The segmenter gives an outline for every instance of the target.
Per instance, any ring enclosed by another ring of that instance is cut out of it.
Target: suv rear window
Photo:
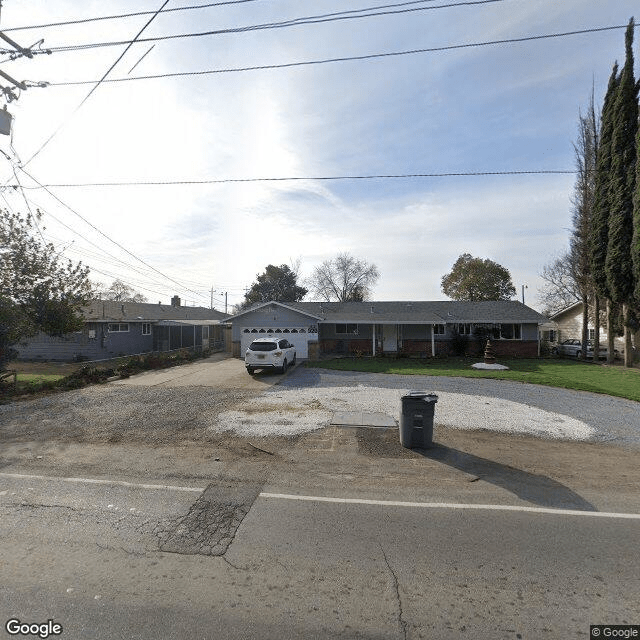
[[[276,350],[277,346],[276,342],[254,342],[248,347],[252,351],[272,351]]]

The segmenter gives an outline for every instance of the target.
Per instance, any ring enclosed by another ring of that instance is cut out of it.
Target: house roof
[[[322,316],[316,314],[313,310],[300,308],[299,305],[308,304],[316,304],[314,303],[284,302],[270,301],[256,304],[247,309],[226,318],[225,322],[230,322],[242,316],[271,305],[278,305],[278,306],[302,313],[314,319],[319,321],[323,319]]]
[[[577,310],[582,308],[583,303],[580,300],[558,311],[550,316],[550,320],[554,321],[561,316],[567,313],[573,313]]]
[[[178,306],[144,303],[119,302],[95,300],[89,303],[83,310],[85,321],[90,322],[154,322],[171,320],[176,321],[202,321],[207,320],[214,324],[225,320],[229,315],[215,310],[200,307]]]
[[[547,318],[530,308],[517,301],[492,301],[476,302],[454,301],[369,301],[365,302],[307,302],[265,303],[228,318],[227,322],[268,304],[280,305],[300,312],[315,318],[320,322],[331,323],[344,323],[379,324],[392,323],[415,324],[480,323],[529,323],[538,324],[546,322]]]

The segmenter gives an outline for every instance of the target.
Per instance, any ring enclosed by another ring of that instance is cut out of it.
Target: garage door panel
[[[288,332],[283,329],[277,332],[273,327],[250,327],[242,330],[241,337],[241,353],[242,357],[253,340],[260,338],[287,339],[296,349],[297,358],[304,359],[308,358],[308,346],[309,334],[305,328],[288,328]]]

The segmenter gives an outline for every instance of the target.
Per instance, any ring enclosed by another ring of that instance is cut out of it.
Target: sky
[[[108,285],[117,277],[155,303],[179,295],[184,304],[232,309],[268,264],[298,266],[302,284],[316,266],[344,251],[377,266],[381,275],[370,296],[375,300],[442,300],[441,280],[462,253],[496,261],[509,270],[519,299],[540,310],[541,269],[568,248],[578,117],[587,108],[592,91],[600,108],[614,61],[624,62],[624,28],[517,42],[501,41],[626,25],[638,6],[634,1],[552,0],[313,0],[242,0],[231,3],[170,0],[133,43],[58,51],[60,47],[134,40],[164,1],[1,0],[0,30],[21,46],[53,51],[15,59],[0,54],[0,70],[16,80],[50,84],[18,90],[6,109],[13,115],[12,136],[0,135],[0,207],[13,211],[42,210],[41,233],[63,256],[90,266],[93,281]],[[358,179],[354,176],[502,173],[502,174]],[[316,22],[255,29],[245,27],[293,21],[312,16]],[[232,29],[225,33],[147,41],[143,39]],[[151,14],[96,21],[87,19],[136,12]],[[295,63],[374,55],[378,57],[309,64]],[[166,76],[199,71],[225,71],[194,75]],[[216,6],[170,11],[195,4]],[[103,83],[96,84],[122,55]]]

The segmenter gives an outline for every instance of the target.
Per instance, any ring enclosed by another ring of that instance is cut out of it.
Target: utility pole
[[[6,72],[0,69],[0,76],[13,85],[12,87],[8,87],[0,86],[0,91],[4,96],[7,102],[11,102],[18,99],[18,95],[12,90],[16,88],[23,90],[27,90],[28,86],[26,82],[16,80]],[[12,115],[7,111],[6,104],[0,112],[0,134],[7,135],[11,135]],[[0,32],[0,38],[17,51],[19,55],[32,59],[33,55],[32,50],[24,48],[1,31]],[[2,8],[2,2],[0,1],[0,11]]]
[[[227,312],[227,292],[225,292],[225,315]]]

